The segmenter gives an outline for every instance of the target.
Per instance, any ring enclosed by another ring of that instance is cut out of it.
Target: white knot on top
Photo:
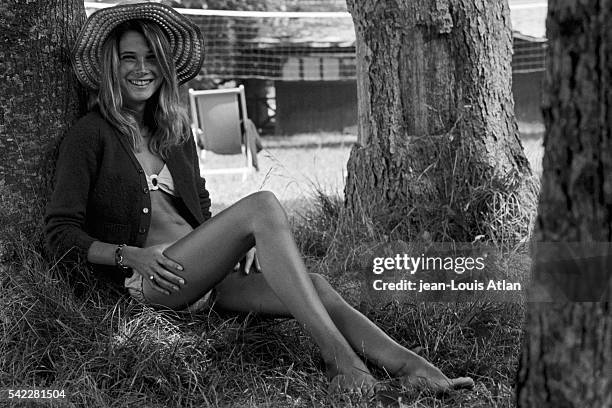
[[[146,176],[148,187],[150,191],[162,190],[163,191],[174,196],[177,196],[174,185],[173,178],[168,168],[165,163],[159,174],[152,174]]]
[[[148,187],[149,185],[149,190],[153,191],[159,189],[158,175],[156,174],[152,174],[148,176],[147,175]]]

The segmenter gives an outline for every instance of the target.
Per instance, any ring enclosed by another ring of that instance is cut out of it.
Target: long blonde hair
[[[156,58],[158,62],[162,76],[162,81],[158,90],[146,103],[144,115],[144,124],[153,131],[149,143],[149,149],[163,158],[167,157],[170,148],[183,142],[190,137],[190,126],[186,112],[180,105],[175,66],[171,56],[169,42],[161,28],[157,24],[144,20],[130,20],[114,29],[104,43],[102,50],[101,73],[100,87],[98,93],[98,103],[100,111],[103,117],[123,134],[129,137],[135,150],[142,144],[142,137],[138,124],[133,115],[123,105],[119,74],[119,42],[122,36],[128,31],[136,31],[143,35]]]

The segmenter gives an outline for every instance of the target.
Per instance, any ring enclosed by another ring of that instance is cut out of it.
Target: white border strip
[[[219,10],[198,9],[176,8],[179,13],[186,15],[211,16],[244,17],[292,18],[319,17],[336,17],[349,18],[352,16],[347,12],[282,12],[260,11],[241,11]],[[522,10],[540,8],[547,8],[547,2],[538,2],[540,3],[510,5],[510,10]],[[100,3],[84,1],[85,8],[94,9],[100,9],[114,6],[116,4]]]
[[[514,5],[510,4],[510,7],[511,11],[522,10],[532,9],[541,8],[546,8],[547,10],[548,4],[547,2],[540,2],[538,3],[520,4],[516,4]]]
[[[219,10],[197,9],[179,8],[175,8],[175,10],[184,15],[211,16],[240,17],[278,17],[292,18],[315,17],[338,17],[351,18],[350,13],[346,12],[281,12],[259,11],[241,11]],[[88,2],[84,2],[85,8],[100,9],[114,6],[116,4]]]

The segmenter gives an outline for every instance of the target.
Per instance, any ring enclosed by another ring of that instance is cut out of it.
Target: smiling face
[[[150,49],[144,36],[136,31],[127,31],[121,37],[119,44],[119,78],[124,107],[139,112],[143,111],[147,101],[159,88],[162,82],[162,77],[161,70],[156,57],[152,50]]]

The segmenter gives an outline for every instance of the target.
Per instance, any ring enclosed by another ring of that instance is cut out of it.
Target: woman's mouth
[[[144,88],[148,86],[149,84],[153,82],[153,79],[137,80],[128,79],[128,82],[132,85],[140,88]]]

